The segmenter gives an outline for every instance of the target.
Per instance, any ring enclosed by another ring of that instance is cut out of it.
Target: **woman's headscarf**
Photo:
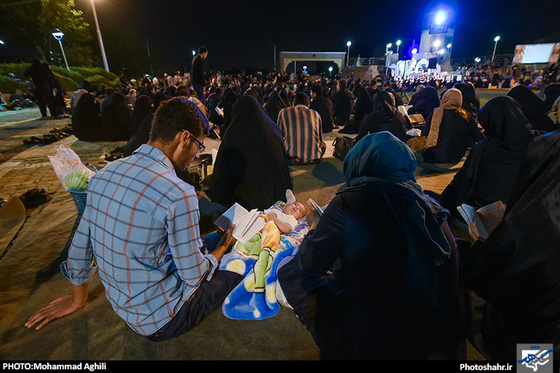
[[[440,125],[442,121],[445,110],[455,110],[461,108],[463,99],[461,91],[455,88],[451,88],[445,92],[442,98],[441,104],[439,108],[434,109],[431,121],[430,128],[426,141],[425,147],[428,148],[436,146],[438,142]]]
[[[124,156],[130,156],[139,146],[148,142],[151,129],[151,126],[154,115],[153,106],[153,101],[148,95],[142,95],[136,100],[132,117],[133,124],[137,128],[135,132],[124,147],[123,152]]]
[[[507,95],[508,96],[513,98],[520,104],[522,111],[532,125],[533,129],[548,132],[555,130],[556,127],[551,119],[547,115],[548,109],[546,103],[542,100],[532,91],[527,86],[519,85],[510,90]]]
[[[206,193],[212,200],[228,207],[237,202],[247,209],[257,208],[263,210],[269,207],[279,200],[283,200],[287,189],[292,189],[292,183],[289,172],[288,159],[279,127],[272,120],[261,104],[253,96],[245,95],[238,99],[233,107],[231,123],[223,137],[217,155],[210,185]]]
[[[275,90],[270,93],[264,106],[269,115],[274,122],[277,122],[279,113],[283,108],[286,108],[286,105],[280,96],[280,94]]]
[[[79,140],[86,141],[99,141],[103,139],[102,128],[102,123],[100,114],[99,105],[94,96],[91,93],[87,92],[82,94],[72,113],[72,129],[74,134]]]
[[[524,114],[520,105],[517,101],[508,96],[499,96],[491,99],[484,105],[479,114],[479,121],[484,130],[486,137],[490,138],[502,147],[509,150],[514,150],[525,149],[527,145],[533,137],[531,130],[531,124],[528,119]]]
[[[476,117],[480,109],[480,101],[477,95],[474,87],[472,83],[457,83],[452,86],[461,91],[463,98],[462,108],[472,113]]]
[[[416,112],[421,114],[427,122],[432,114],[434,109],[440,106],[440,100],[436,88],[431,86],[427,86],[418,93],[418,99],[414,105],[413,104],[412,112]]]
[[[451,248],[441,228],[441,223],[435,214],[433,203],[422,191],[421,187],[417,184],[414,175],[417,164],[414,154],[408,146],[389,132],[383,131],[367,135],[357,142],[347,155],[344,162],[344,172],[348,188],[359,187],[374,187],[381,193],[391,208],[397,221],[402,228],[406,236],[407,246],[407,265],[406,282],[408,286],[433,304],[437,304],[437,267],[446,261],[450,257]]]
[[[549,85],[545,88],[544,93],[545,98],[544,100],[547,110],[551,110],[552,107],[554,103],[560,95],[560,83],[554,83]]]
[[[383,122],[389,122],[393,120],[396,114],[396,110],[395,101],[393,94],[385,91],[379,91],[374,95],[373,100],[373,112],[376,119]]]

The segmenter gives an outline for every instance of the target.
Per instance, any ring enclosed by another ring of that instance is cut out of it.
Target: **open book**
[[[472,238],[479,238],[487,239],[489,235],[501,221],[505,212],[506,206],[502,201],[498,201],[482,207],[476,210],[474,207],[466,204],[462,204],[456,208],[471,229],[471,231],[476,237]]]
[[[236,226],[233,232],[233,237],[237,239],[239,242],[244,243],[251,239],[252,237],[263,229],[266,223],[265,219],[259,215],[263,214],[256,209],[248,211],[236,202],[223,214],[214,221],[215,225],[227,231],[232,224]]]

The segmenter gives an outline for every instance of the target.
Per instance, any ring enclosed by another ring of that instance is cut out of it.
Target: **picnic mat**
[[[3,254],[7,247],[23,225],[26,218],[26,210],[24,205],[18,197],[10,197],[2,206],[0,209],[0,256]]]

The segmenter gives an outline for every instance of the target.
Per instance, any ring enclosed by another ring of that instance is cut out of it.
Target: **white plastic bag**
[[[49,159],[57,176],[61,182],[65,189],[76,189],[66,185],[65,180],[67,175],[71,172],[83,173],[88,180],[95,172],[86,167],[81,161],[78,155],[72,150],[67,148],[63,145],[59,145],[55,156],[48,156]],[[87,188],[80,190],[86,190]]]

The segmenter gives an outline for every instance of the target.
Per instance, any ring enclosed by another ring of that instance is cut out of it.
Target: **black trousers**
[[[223,302],[227,296],[244,277],[234,272],[226,271],[216,271],[211,280],[203,282],[193,295],[182,307],[179,312],[175,315],[171,321],[155,333],[147,337],[149,339],[153,341],[159,342],[174,338],[185,333],[200,322],[202,318],[218,308]]]

